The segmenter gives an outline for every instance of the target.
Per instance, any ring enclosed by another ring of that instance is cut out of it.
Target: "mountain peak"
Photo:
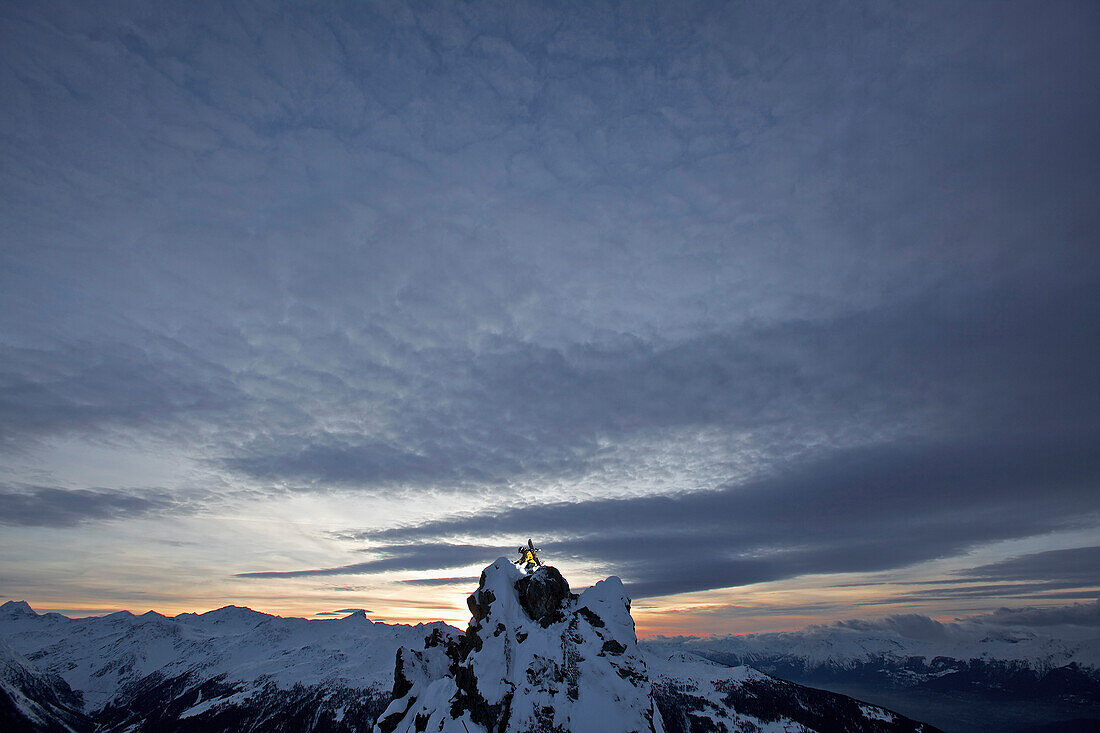
[[[247,607],[234,605],[228,605],[199,614],[195,618],[218,623],[222,623],[230,621],[256,621],[274,618],[272,615],[260,612]]]
[[[9,615],[22,615],[39,616],[26,601],[8,601],[0,605],[0,612]]]
[[[345,609],[350,612],[349,615],[342,617],[339,621],[350,622],[364,623],[373,625],[373,622],[367,618],[367,609]]]
[[[580,732],[663,731],[661,720],[651,699],[651,688],[629,610],[629,601],[618,578],[608,578],[577,597],[557,568],[542,566],[528,574],[503,557],[483,570],[478,588],[467,599],[473,617],[465,635],[449,635],[437,630],[427,637],[421,650],[402,649],[398,654],[393,701],[375,726],[378,733],[404,733],[414,731],[567,730]]]

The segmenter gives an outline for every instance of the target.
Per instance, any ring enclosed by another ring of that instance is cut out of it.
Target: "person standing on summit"
[[[532,540],[529,539],[527,546],[520,546],[518,549],[520,558],[517,564],[521,564],[526,572],[531,572],[535,567],[543,565],[536,554],[541,550],[534,548]]]

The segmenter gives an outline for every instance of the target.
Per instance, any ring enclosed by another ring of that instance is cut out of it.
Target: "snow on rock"
[[[1020,699],[1039,699],[1076,705],[1100,699],[1100,641],[1092,628],[1037,629],[994,625],[971,620],[941,623],[925,617],[912,615],[873,620],[858,620],[811,627],[798,631],[731,636],[650,638],[641,647],[654,654],[690,653],[732,666],[748,665],[774,676],[812,686],[836,684],[859,685],[868,690],[984,695],[991,703],[1008,695]]]
[[[972,660],[1014,663],[1042,673],[1071,664],[1084,668],[1100,669],[1100,638],[1067,639],[1042,634],[1029,628],[997,627],[969,622],[943,624],[918,616],[898,616],[883,622],[846,622],[808,627],[798,631],[703,637],[652,637],[642,645],[658,652],[686,651],[708,656],[722,662],[733,664],[748,664],[784,662],[810,670],[821,668],[848,670],[867,664],[887,662],[908,663],[913,659],[930,663],[935,659]]]
[[[152,612],[139,615],[123,612],[75,620],[55,613],[38,615],[24,603],[9,602],[0,607],[0,636],[43,674],[60,676],[84,703],[76,707],[107,729],[123,729],[154,716],[157,723],[167,726],[172,719],[190,721],[191,730],[230,730],[273,725],[272,715],[291,730],[300,716],[315,727],[321,719],[330,720],[330,730],[368,730],[388,701],[396,649],[416,643],[435,628],[460,633],[444,624],[392,625],[372,623],[361,614],[342,619],[314,620],[278,617],[232,606],[201,614],[181,614],[171,619]]]
[[[433,631],[419,648],[402,648],[397,654],[392,702],[376,722],[375,733],[611,733],[618,731],[677,733],[718,733],[778,731],[800,732],[844,730],[884,733],[898,731],[932,733],[936,730],[881,708],[840,695],[780,680],[745,666],[730,667],[682,649],[662,654],[640,649],[622,581],[612,576],[578,595],[570,593],[568,583],[554,567],[541,567],[529,575],[502,557],[483,571],[478,588],[467,598],[472,618],[465,635]]]
[[[13,732],[22,731],[37,731],[75,733],[92,730],[91,721],[79,712],[80,700],[60,678],[40,672],[29,662],[0,639],[0,730]],[[0,612],[6,611],[11,604],[4,604]],[[35,615],[26,604],[22,604],[31,615]]]
[[[569,592],[568,583],[554,567],[543,566],[528,574],[502,557],[483,571],[478,588],[467,600],[473,617],[464,636],[431,636],[419,650],[404,649],[398,652],[393,701],[377,722],[376,733],[508,731],[515,733],[542,731],[569,731],[598,733],[664,731],[653,702],[645,661],[638,647],[628,599],[618,577],[602,581],[579,596]]]
[[[27,616],[36,617],[38,615],[30,606],[26,601],[9,601],[0,605],[0,617],[10,617],[15,618]]]
[[[815,731],[840,731],[934,733],[936,729],[879,707],[860,702],[846,696],[806,687],[775,678],[746,666],[730,667],[686,653],[675,653],[664,657],[650,653],[647,660],[655,700],[662,716],[667,733],[693,733],[697,731],[712,733],[729,733],[744,731],[784,731],[803,733]]]

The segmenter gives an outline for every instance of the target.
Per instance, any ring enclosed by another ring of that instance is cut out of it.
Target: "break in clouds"
[[[348,505],[368,496],[406,506],[432,496],[421,522],[375,515],[368,526],[339,527],[367,551],[350,562],[345,541],[330,563],[240,571],[264,577],[443,571],[491,561],[518,537],[539,536],[562,557],[623,576],[638,597],[712,589],[821,573],[882,571],[960,555],[989,543],[1096,530],[1100,408],[1097,227],[1100,172],[1096,141],[1099,10],[1091,2],[876,4],[430,4],[10,4],[0,9],[0,237],[0,521],[25,533],[101,523],[104,530],[303,496]],[[973,593],[1087,592],[1099,579],[1026,564],[1041,551],[920,592],[926,601]],[[188,468],[184,477],[149,468],[104,486],[73,445],[127,453],[127,465],[150,466],[169,454]]]

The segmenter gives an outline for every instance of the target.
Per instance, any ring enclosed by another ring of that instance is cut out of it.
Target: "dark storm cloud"
[[[46,487],[21,487],[15,490],[4,486],[0,491],[0,524],[28,527],[70,527],[89,522],[124,519],[174,512],[187,511],[188,507],[177,497],[165,491],[133,492],[109,489],[65,489]]]

